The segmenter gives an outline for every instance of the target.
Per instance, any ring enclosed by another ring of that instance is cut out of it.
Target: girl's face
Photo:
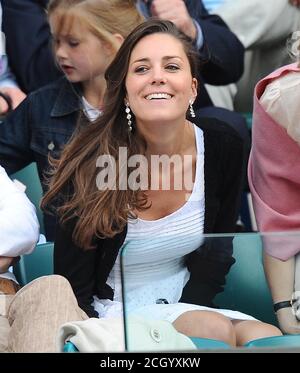
[[[79,21],[72,19],[72,25],[61,27],[61,23],[64,18],[55,16],[55,13],[49,17],[49,21],[53,38],[55,56],[59,66],[66,76],[68,80],[74,83],[80,82],[82,83],[90,81],[104,74],[106,69],[114,56],[113,49],[108,47],[108,44],[103,42],[96,36],[85,26]]]
[[[196,79],[192,77],[189,62],[181,42],[170,35],[166,34],[156,33],[145,37],[137,43],[132,52],[129,63],[129,67],[126,80],[127,99],[138,123],[149,122],[171,122],[178,119],[184,119],[189,105],[190,100],[194,101],[197,93],[197,83]]]

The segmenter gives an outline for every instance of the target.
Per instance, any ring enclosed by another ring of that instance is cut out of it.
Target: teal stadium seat
[[[241,113],[244,117],[246,121],[248,129],[251,130],[252,128],[252,112],[245,112]]]
[[[213,350],[220,349],[230,349],[230,345],[227,344],[227,343],[217,340],[205,338],[201,338],[191,337],[190,338],[195,345],[198,349],[215,349]]]
[[[300,335],[284,335],[282,336],[276,336],[257,339],[249,342],[245,344],[245,347],[252,348],[260,348],[264,347],[271,348],[299,348],[300,346]]]
[[[26,186],[26,193],[31,202],[35,205],[40,226],[40,233],[44,233],[43,215],[40,206],[40,202],[43,194],[41,185],[37,170],[36,163],[32,163],[21,170],[10,176],[12,179],[16,179],[21,182]]]
[[[273,310],[273,301],[267,283],[264,272],[262,257],[262,241],[261,236],[257,233],[244,233],[236,235],[233,242],[235,262],[226,278],[226,284],[224,292],[220,294],[215,298],[215,302],[222,308],[227,308],[240,311],[249,314],[262,321],[278,326],[277,320]],[[300,348],[300,335],[284,335],[275,337],[261,338],[249,342],[243,347],[252,348],[274,348],[279,349],[296,348]]]
[[[277,321],[273,311],[273,304],[272,299],[264,273],[262,258],[262,244],[260,235],[256,233],[242,233],[235,236],[233,242],[234,251],[233,255],[237,262],[231,268],[229,273],[226,278],[226,284],[224,292],[217,295],[215,299],[215,303],[222,308],[235,310],[249,314],[260,320],[277,326]]]
[[[234,249],[234,255],[236,262],[232,267],[228,275],[224,292],[220,294],[216,297],[215,302],[222,308],[226,308],[240,311],[251,315],[262,321],[277,325],[276,318],[273,311],[272,300],[265,277],[262,261],[262,244],[260,235],[256,233],[242,233],[235,236],[233,241]],[[23,256],[15,269],[16,275],[22,286],[40,276],[53,274],[53,243],[37,245],[35,250],[32,254]],[[285,336],[257,339],[246,344],[245,347],[284,348],[289,347],[300,348],[300,335],[285,335]],[[198,349],[213,349],[217,350],[231,348],[226,344],[219,341],[201,338],[191,338]],[[71,342],[66,344],[64,352],[76,352],[76,348]]]
[[[72,353],[79,352],[77,348],[71,341],[67,341],[64,345],[63,352],[70,353]]]
[[[14,268],[14,273],[19,282],[22,286],[39,277],[53,274],[53,249],[54,245],[52,242],[48,242],[48,243],[37,245],[35,249],[31,254],[27,255],[23,255],[20,260]]]

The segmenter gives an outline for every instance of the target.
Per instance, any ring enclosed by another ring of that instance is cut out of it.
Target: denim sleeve
[[[3,12],[3,22],[2,27],[6,37],[6,48],[9,59],[9,64],[17,79],[20,88],[26,93],[31,92],[59,78],[62,74],[56,66],[51,44],[51,34],[44,5],[48,2],[40,0],[1,0]]]

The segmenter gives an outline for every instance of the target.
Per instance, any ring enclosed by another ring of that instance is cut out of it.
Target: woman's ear
[[[126,94],[124,98],[124,104],[126,107],[126,104],[129,104],[127,93]]]
[[[194,100],[195,100],[197,96],[198,82],[196,78],[193,78],[192,81],[192,94],[194,98]]]

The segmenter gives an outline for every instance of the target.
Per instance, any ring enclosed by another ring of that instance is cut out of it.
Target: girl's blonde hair
[[[71,30],[75,22],[79,22],[84,25],[97,37],[104,42],[108,43],[117,51],[119,47],[113,37],[113,34],[120,34],[125,38],[135,27],[144,21],[144,18],[138,13],[134,0],[50,0],[48,7],[48,15],[49,17],[54,14],[57,18],[60,26],[58,32],[62,30]]]

